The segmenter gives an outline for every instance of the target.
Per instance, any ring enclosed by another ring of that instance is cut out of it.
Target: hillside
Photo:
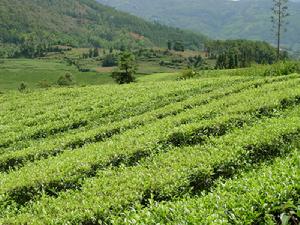
[[[194,48],[199,47],[206,38],[201,35],[197,35],[190,32],[185,32],[181,30],[144,21],[144,20],[102,5],[93,0],[1,0],[0,5],[0,43],[11,44],[19,44],[25,41],[48,42],[55,44],[67,44],[75,46],[116,47],[137,45],[150,46],[166,46],[167,40],[180,40],[184,42],[187,47]]]
[[[239,1],[221,0],[187,0],[183,1],[179,0],[129,0],[125,1],[121,0],[97,0],[103,3],[145,18],[152,21],[159,21],[172,26],[188,29],[200,32],[207,35],[212,38],[225,39],[234,39],[241,38],[245,39],[264,40],[270,42],[274,42],[274,38],[271,31],[270,17],[272,0],[243,0]],[[284,40],[285,45],[296,50],[300,50],[300,28],[299,24],[300,18],[300,1],[294,1],[289,4],[290,12],[288,31],[284,36]]]
[[[299,221],[300,145],[300,84],[299,74],[267,77],[248,75],[246,70],[224,72],[220,70],[213,76],[185,80],[149,82],[125,85],[111,85],[65,88],[53,88],[25,93],[9,92],[0,95],[0,224],[94,224],[273,224],[282,224],[278,218],[293,211],[293,221]]]

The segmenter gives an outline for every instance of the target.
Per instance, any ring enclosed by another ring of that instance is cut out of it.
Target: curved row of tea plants
[[[290,153],[295,146],[299,146],[300,116],[300,106],[281,113],[279,117],[266,119],[255,125],[235,130],[227,135],[221,137],[212,138],[207,145],[175,149],[171,151],[154,156],[134,167],[122,167],[118,169],[108,169],[97,173],[96,177],[86,179],[80,190],[74,190],[62,193],[58,196],[50,196],[44,193],[42,198],[20,208],[15,215],[13,211],[7,214],[11,217],[3,222],[9,223],[50,224],[54,222],[61,224],[97,223],[97,221],[108,222],[111,216],[121,214],[126,210],[146,206],[153,201],[171,200],[178,197],[182,197],[200,190],[206,190],[212,186],[209,182],[213,182],[220,177],[228,178],[248,168],[255,167],[259,164]]]
[[[40,106],[35,104],[31,104],[31,100],[23,99],[19,96],[9,104],[15,105],[21,108],[21,112],[17,108],[9,109],[10,113],[3,116],[1,121],[2,133],[0,141],[0,146],[5,147],[19,140],[44,138],[55,134],[84,127],[89,128],[110,122],[125,119],[137,115],[142,114],[148,111],[162,107],[166,105],[181,101],[191,96],[212,91],[217,88],[225,87],[235,80],[226,78],[220,79],[189,83],[181,82],[174,84],[160,84],[158,87],[151,85],[139,87],[138,91],[131,91],[133,94],[118,93],[114,99],[107,96],[104,99],[99,93],[97,98],[93,97],[98,93],[93,90],[89,90],[89,94],[86,94],[85,91],[72,94],[73,98],[69,100],[68,98],[64,101],[57,99],[56,103],[49,106],[44,107],[42,112],[38,112],[42,118],[37,118],[36,113],[31,112],[32,120],[22,109],[28,104],[32,110],[36,108],[40,110]],[[54,93],[49,100],[50,94],[44,96],[40,96],[41,101],[45,101],[45,98],[50,102],[57,97]],[[5,121],[9,124],[9,126],[5,126]],[[250,79],[242,79],[244,82]],[[21,115],[20,119],[15,118]],[[236,80],[241,82],[241,79]],[[102,98],[105,100],[104,104]]]
[[[43,92],[7,95],[8,99],[0,98],[4,105],[0,110],[0,115],[5,118],[0,124],[0,146],[0,224],[179,224],[231,224],[279,222],[281,213],[287,219],[297,221],[297,216],[286,209],[279,213],[278,206],[290,201],[297,202],[297,195],[279,188],[284,186],[278,181],[273,181],[270,176],[255,176],[255,172],[272,170],[274,164],[281,168],[274,171],[274,177],[281,177],[281,172],[289,174],[289,170],[284,170],[281,162],[285,162],[291,167],[298,168],[287,161],[289,156],[294,159],[300,145],[300,80],[298,74],[273,78],[249,77],[224,77],[132,85],[104,87],[61,89],[56,94],[54,89]],[[249,195],[232,186],[239,184],[249,187],[255,182],[255,178],[259,181],[270,185],[270,189],[261,184],[258,189],[249,190]],[[215,203],[216,215],[209,208],[219,193],[223,197],[219,209]],[[266,207],[261,207],[251,198],[251,194],[266,203]],[[245,204],[245,209],[240,209],[241,205],[238,201],[238,194],[245,197],[240,200]],[[79,121],[87,121],[81,126],[68,126]],[[284,183],[296,191],[296,183]],[[275,190],[283,197],[274,196]],[[101,92],[107,92],[101,101]],[[18,107],[19,99],[24,111]],[[270,197],[278,202],[266,201]],[[37,97],[39,93],[43,94],[42,98]]]
[[[104,141],[106,139],[124,132],[129,129],[136,128],[140,126],[145,125],[158,119],[162,119],[168,116],[174,116],[178,114],[182,115],[184,111],[187,111],[193,108],[205,105],[214,99],[218,99],[231,94],[237,93],[255,85],[261,85],[267,80],[259,81],[242,82],[241,84],[235,84],[224,89],[217,89],[206,94],[196,95],[189,99],[184,101],[168,105],[164,107],[128,119],[121,122],[117,121],[117,122],[87,130],[81,130],[77,132],[68,133],[64,133],[55,137],[51,137],[47,140],[26,142],[27,141],[22,141],[20,146],[13,145],[11,148],[6,148],[0,156],[0,170],[4,171],[16,166],[20,166],[28,161],[32,161],[58,154],[69,149],[75,149],[91,143]],[[17,151],[17,149],[22,149],[22,151]],[[273,80],[277,82],[281,80]],[[190,116],[188,119],[191,120]]]
[[[276,159],[273,164],[264,164],[261,168],[257,168],[248,172],[244,172],[240,175],[228,180],[221,179],[216,182],[215,187],[208,193],[203,192],[199,197],[179,201],[167,202],[159,204],[152,202],[146,209],[140,208],[122,213],[122,216],[116,216],[110,220],[112,224],[143,224],[147,225],[156,224],[274,224],[295,224],[299,223],[300,203],[300,159],[299,155],[300,145],[298,138],[298,145],[293,147],[290,154],[283,158]]]

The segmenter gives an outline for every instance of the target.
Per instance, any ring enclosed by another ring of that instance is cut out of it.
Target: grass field
[[[227,70],[223,76],[201,77],[185,80],[176,80],[178,73],[166,73],[139,77],[141,82],[125,85],[96,85],[83,87],[40,89],[26,93],[11,91],[0,94],[0,224],[210,224],[298,224],[300,216],[300,135],[300,74],[272,77],[248,76],[235,72],[232,77]],[[2,70],[6,66],[10,74],[24,72],[24,79],[30,71],[35,71],[28,83],[34,84],[41,79],[40,74],[56,80],[56,71],[67,71],[67,67],[56,62],[35,61],[33,70],[31,61],[20,60],[17,65],[23,64],[23,71],[13,68],[14,61],[1,65],[1,78],[5,74]],[[89,83],[94,78],[99,84],[103,81],[94,74],[76,74],[76,80]]]
[[[29,89],[34,89],[39,88],[39,82],[44,81],[54,86],[59,77],[69,72],[73,75],[77,86],[94,85],[111,84],[115,83],[111,77],[111,73],[114,68],[104,68],[97,64],[97,62],[90,62],[88,65],[92,72],[80,72],[73,66],[69,66],[61,60],[55,59],[13,59],[9,60],[1,60],[0,65],[0,91],[17,90],[22,81],[26,83]],[[175,72],[175,70],[162,67],[154,63],[148,62],[142,62],[139,66],[138,76],[137,74],[138,79],[143,81],[143,75],[149,75],[155,73],[166,73],[166,74]],[[145,79],[149,81],[149,76]],[[169,77],[172,81],[173,76]],[[154,76],[154,82],[156,79]]]
[[[46,80],[50,83],[55,83],[59,77],[63,75],[67,72],[71,72],[73,75],[77,83],[81,85],[102,84],[112,82],[111,78],[110,78],[108,73],[106,74],[104,73],[102,74],[94,72],[89,72],[83,73],[78,71],[75,67],[67,66],[66,63],[61,63],[60,61],[50,60],[43,60],[17,59],[12,60],[4,60],[0,65],[0,90],[14,89],[15,90],[17,89],[21,82],[27,83],[28,87],[32,89],[37,88],[40,81]]]

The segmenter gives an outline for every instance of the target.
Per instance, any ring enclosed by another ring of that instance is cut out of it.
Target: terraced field
[[[300,76],[296,74],[276,77],[224,76],[175,81],[137,83],[123,86],[109,85],[75,88],[40,90],[29,93],[9,92],[0,96],[0,224],[196,224],[300,224]]]

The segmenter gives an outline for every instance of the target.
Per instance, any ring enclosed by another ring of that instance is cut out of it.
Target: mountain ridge
[[[166,46],[168,39],[181,40],[185,43],[187,47],[193,48],[198,47],[206,40],[205,36],[158,24],[159,23],[149,22],[124,12],[120,12],[110,7],[102,5],[94,0],[1,0],[0,5],[0,43],[18,44],[22,43],[26,40],[47,41],[58,44],[67,44],[77,46],[114,47],[119,48],[123,45],[162,46]]]
[[[149,2],[146,0],[129,0],[125,1],[119,0],[97,0],[102,3],[144,18],[151,21],[158,21],[167,25],[192,30],[196,32],[200,32],[214,39],[240,39],[263,40],[274,44],[275,38],[271,31],[271,23],[270,21],[272,2],[268,0],[242,0],[238,1],[222,0],[187,0],[183,2],[179,0],[153,0]],[[289,23],[287,33],[283,35],[283,44],[287,47],[298,50],[300,50],[300,25],[298,24],[300,20],[300,1],[298,0],[289,3],[291,16],[288,18]]]

